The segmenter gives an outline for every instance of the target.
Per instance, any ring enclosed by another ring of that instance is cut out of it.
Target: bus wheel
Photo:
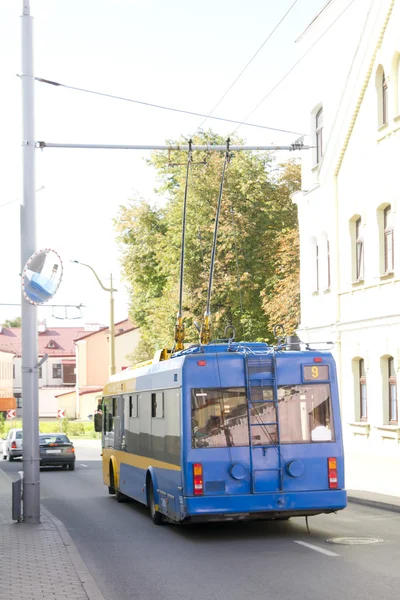
[[[148,485],[148,504],[150,512],[151,517],[154,524],[158,525],[162,525],[164,521],[164,517],[161,513],[156,510],[156,507],[154,499],[154,491],[152,482],[151,479]]]
[[[127,496],[118,490],[114,493],[116,494],[116,498],[117,502],[121,503],[129,501],[128,500],[128,496]]]
[[[109,473],[110,486],[108,487],[108,491],[110,495],[114,495],[115,493],[114,480],[114,476],[112,464],[110,462]]]

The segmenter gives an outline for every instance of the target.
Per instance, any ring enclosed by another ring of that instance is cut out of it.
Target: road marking
[[[295,541],[293,542],[302,545],[315,551],[319,552],[328,556],[341,556],[338,554],[333,552],[317,546],[301,541]]]
[[[88,468],[88,465],[82,464],[79,465],[82,467]]]

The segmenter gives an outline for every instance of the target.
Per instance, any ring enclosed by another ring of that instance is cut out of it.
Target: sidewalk
[[[11,480],[0,467],[0,600],[9,600],[13,598],[28,600],[104,600],[93,579],[89,573],[72,539],[61,522],[42,507],[41,512],[41,523],[36,525],[13,522],[11,518]]]
[[[349,502],[373,507],[396,512],[400,512],[400,497],[381,494],[372,492],[356,490],[347,490],[347,496]]]

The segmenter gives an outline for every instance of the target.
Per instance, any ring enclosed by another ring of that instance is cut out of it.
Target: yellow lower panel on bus
[[[119,488],[119,482],[120,464],[122,463],[145,470],[152,466],[152,467],[177,471],[181,471],[181,467],[173,464],[157,460],[152,458],[140,456],[111,448],[102,448],[102,455],[103,480],[106,485],[110,487],[109,466],[110,459],[112,461],[114,472],[114,484],[116,488]]]

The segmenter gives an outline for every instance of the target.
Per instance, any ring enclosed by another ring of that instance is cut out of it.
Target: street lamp
[[[89,265],[76,260],[70,261],[72,262],[86,267],[90,269],[93,273],[102,289],[110,293],[110,323],[109,327],[110,333],[109,358],[109,374],[113,376],[116,372],[115,357],[115,347],[114,324],[114,301],[113,292],[117,292],[118,290],[112,287],[112,274],[110,274],[110,288],[105,287],[101,281],[99,277],[93,268]]]

